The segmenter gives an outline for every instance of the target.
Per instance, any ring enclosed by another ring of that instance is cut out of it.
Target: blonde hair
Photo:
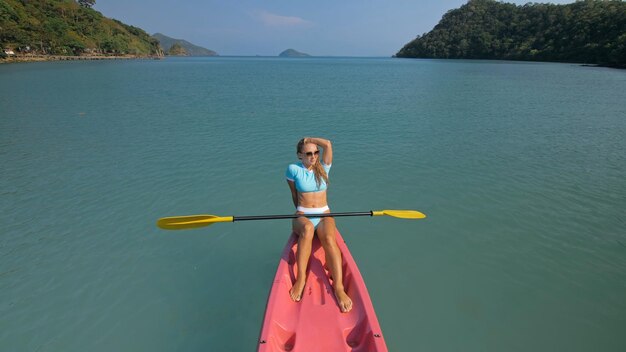
[[[327,185],[329,184],[329,180],[326,171],[325,171],[323,166],[321,164],[319,156],[312,168],[316,181],[317,186],[320,187],[321,185],[322,179]],[[302,153],[302,148],[304,147],[305,143],[305,137],[298,142],[297,147],[297,153]],[[319,151],[319,147],[318,145],[318,149]]]

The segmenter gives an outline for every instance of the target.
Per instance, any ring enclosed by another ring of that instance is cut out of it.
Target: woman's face
[[[319,150],[317,145],[312,143],[306,143],[302,148],[301,153],[300,151],[299,156],[304,166],[308,168],[316,163],[319,157]]]

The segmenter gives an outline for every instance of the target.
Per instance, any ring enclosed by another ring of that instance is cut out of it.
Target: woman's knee
[[[309,221],[305,220],[298,223],[294,230],[298,235],[299,236],[309,239],[312,239],[314,235],[315,231],[314,225]]]
[[[321,221],[323,222],[318,226],[318,230],[317,230],[320,241],[323,246],[331,245],[331,246],[336,244],[335,233],[336,229],[334,224],[334,220],[330,218],[327,218]]]

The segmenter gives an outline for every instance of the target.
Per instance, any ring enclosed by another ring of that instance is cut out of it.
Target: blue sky
[[[159,32],[174,38],[183,39],[215,51],[222,55],[250,55],[275,56],[289,47],[316,56],[378,56],[389,57],[417,35],[430,31],[448,10],[460,7],[467,0],[317,0],[309,1],[287,0],[185,0],[181,1],[167,0],[97,0],[94,8],[104,15],[141,28],[152,34]],[[558,0],[546,2],[562,4],[575,2],[572,0]],[[511,0],[506,2],[524,4],[530,1]]]

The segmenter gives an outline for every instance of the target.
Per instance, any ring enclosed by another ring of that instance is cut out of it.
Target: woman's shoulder
[[[286,175],[288,179],[292,180],[299,175],[302,174],[303,168],[302,164],[298,162],[294,163],[290,163],[287,168],[286,171]]]
[[[290,169],[300,169],[304,168],[303,164],[299,161],[297,162],[293,162],[289,164],[287,168]]]

